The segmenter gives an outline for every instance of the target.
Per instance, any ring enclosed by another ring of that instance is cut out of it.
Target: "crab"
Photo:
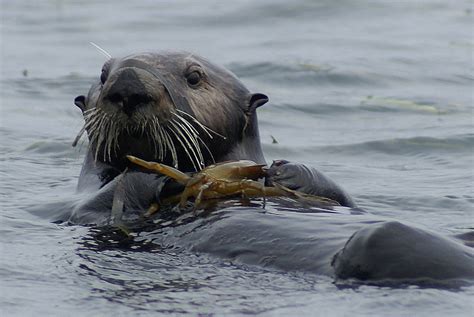
[[[322,197],[303,194],[279,185],[268,187],[257,180],[266,177],[266,165],[260,164],[247,160],[229,161],[210,165],[190,176],[172,167],[156,162],[149,162],[130,155],[126,157],[133,163],[151,171],[159,173],[169,177],[184,186],[184,190],[181,194],[167,198],[163,202],[169,204],[178,202],[181,208],[185,206],[188,199],[194,197],[194,207],[197,208],[203,200],[224,198],[233,196],[254,197],[284,196],[316,201],[330,205],[340,205],[332,200]],[[149,215],[157,211],[160,207],[154,203],[149,210]]]

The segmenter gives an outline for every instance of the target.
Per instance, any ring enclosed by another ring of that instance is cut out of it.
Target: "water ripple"
[[[385,75],[368,72],[341,69],[337,67],[329,65],[320,65],[305,63],[289,63],[285,64],[268,62],[261,62],[252,64],[244,64],[234,63],[229,65],[229,68],[241,78],[257,78],[261,77],[270,80],[274,83],[279,83],[292,86],[334,85],[343,86],[359,86],[382,87],[386,85],[383,83],[393,79],[393,77]]]
[[[455,153],[462,154],[472,154],[472,149],[474,145],[474,134],[464,134],[445,138],[423,137],[402,138],[378,140],[359,143],[339,145],[319,146],[316,148],[305,147],[305,150],[317,152],[330,153],[336,153],[340,155],[367,155],[371,153],[382,153],[391,155],[410,156],[419,154],[426,155],[434,153],[444,153],[451,154]]]

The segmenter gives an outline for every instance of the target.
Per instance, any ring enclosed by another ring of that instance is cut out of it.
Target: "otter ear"
[[[74,99],[74,104],[81,109],[82,113],[83,112],[86,110],[85,97],[86,96],[80,95]]]
[[[263,105],[269,101],[269,99],[265,94],[259,93],[255,93],[257,94],[252,94],[250,98],[248,112],[252,113],[253,112],[259,107]]]

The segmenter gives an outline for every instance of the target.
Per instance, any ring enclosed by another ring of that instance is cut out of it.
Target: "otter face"
[[[84,112],[85,126],[95,160],[110,164],[122,170],[126,166],[125,155],[130,154],[144,159],[162,162],[185,171],[196,171],[226,155],[231,150],[232,142],[239,142],[245,135],[245,130],[251,116],[255,113],[255,108],[267,101],[267,96],[260,94],[252,95],[235,76],[226,70],[216,66],[198,56],[181,53],[146,53],[133,55],[118,59],[112,58],[104,64],[98,81],[91,88],[87,97],[81,95],[75,99],[75,104]]]

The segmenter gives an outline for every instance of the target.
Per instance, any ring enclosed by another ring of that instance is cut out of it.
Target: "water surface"
[[[474,211],[473,32],[473,1],[450,2],[437,0],[384,2],[376,1],[232,1],[144,1],[119,4],[115,1],[1,1],[1,96],[0,185],[1,205],[0,310],[5,316],[44,315],[153,315],[157,313],[235,315],[260,313],[264,315],[376,315],[459,316],[472,314],[474,287],[451,290],[412,286],[396,288],[373,286],[341,288],[328,277],[298,272],[284,272],[258,267],[241,265],[202,254],[183,253],[152,246],[137,249],[103,244],[91,228],[51,223],[47,216],[39,217],[26,212],[29,206],[63,199],[74,192],[86,145],[75,149],[69,146],[82,125],[81,113],[72,103],[74,97],[87,91],[92,81],[99,76],[104,57],[87,43],[93,40],[115,56],[150,50],[179,49],[195,52],[232,70],[254,92],[270,95],[270,103],[259,109],[261,136],[267,161],[283,158],[315,166],[333,178],[352,194],[360,206],[376,215],[398,219],[446,234],[464,233],[474,230]]]

